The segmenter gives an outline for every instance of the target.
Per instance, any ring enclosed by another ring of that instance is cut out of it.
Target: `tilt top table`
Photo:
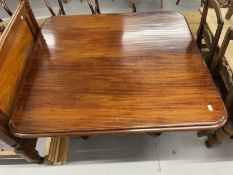
[[[30,61],[12,111],[9,125],[12,132],[15,136],[25,138],[32,138],[48,136],[110,134],[147,133],[170,131],[207,129],[216,128],[222,126],[226,120],[227,114],[222,101],[218,94],[215,86],[194,40],[191,36],[189,29],[184,18],[181,14],[173,12],[160,12],[158,13],[112,14],[69,16],[57,16],[46,19],[38,35],[35,47],[31,54]]]

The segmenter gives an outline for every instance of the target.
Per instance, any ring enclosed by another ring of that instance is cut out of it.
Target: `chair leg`
[[[13,14],[13,13],[8,7],[5,1],[6,0],[0,0],[0,2],[2,6],[9,15],[12,16]]]
[[[62,15],[66,15],[62,2],[62,0],[58,0],[59,7]]]
[[[101,14],[98,0],[95,0],[95,11],[97,14]]]
[[[20,140],[20,141],[17,145],[13,146],[14,150],[14,152],[18,154],[21,157],[30,162],[39,163],[37,164],[42,164],[44,162],[44,158],[40,156],[38,152],[35,148],[36,147],[37,139],[29,139],[25,140]]]
[[[177,0],[176,5],[178,5],[180,1],[181,0]]]
[[[230,120],[228,120],[225,125],[221,128],[220,128],[213,133],[214,134],[209,134],[208,136],[208,140],[206,142],[206,146],[209,148],[220,145],[221,142],[226,139],[231,137],[233,134],[233,122]]]
[[[52,16],[56,16],[55,12],[53,10],[49,1],[50,0],[44,0],[44,1]]]
[[[136,13],[136,7],[135,0],[131,0],[131,6],[133,14],[135,11]]]
[[[160,3],[160,8],[163,8],[163,0],[161,0]]]
[[[95,11],[90,0],[87,0],[88,5],[93,15],[94,13],[95,15]]]

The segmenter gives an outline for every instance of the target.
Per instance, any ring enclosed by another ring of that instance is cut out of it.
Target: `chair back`
[[[226,107],[228,108],[232,105],[233,99],[233,79],[232,77],[233,71],[227,63],[225,58],[226,52],[228,48],[230,41],[233,41],[233,27],[229,27],[226,33],[223,41],[218,55],[211,65],[210,69],[212,73],[217,73],[218,71],[225,85],[227,90],[227,94],[224,100]],[[233,60],[233,55],[232,58]]]
[[[197,33],[197,43],[200,50],[201,50],[202,46],[202,39],[205,39],[205,41],[209,51],[206,58],[206,62],[208,66],[211,64],[213,58],[218,46],[218,43],[221,33],[224,23],[218,2],[215,0],[205,0],[201,20]],[[207,17],[209,8],[213,8],[215,12],[217,20],[217,27],[214,36],[212,37],[210,33],[211,33],[207,25]]]
[[[0,41],[0,127],[5,127],[3,128],[8,129],[9,117],[11,113],[15,98],[18,92],[28,65],[30,59],[30,55],[33,48],[34,47],[39,30],[39,27],[31,10],[28,0],[21,0],[19,5],[13,15],[9,23],[1,36]]]

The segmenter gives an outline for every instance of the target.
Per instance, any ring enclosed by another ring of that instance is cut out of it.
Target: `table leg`
[[[233,134],[233,122],[230,120],[228,120],[225,125],[221,128],[217,129],[213,134],[209,134],[208,136],[208,140],[206,141],[206,145],[208,148],[216,146],[220,144],[221,142],[222,141],[226,139],[231,137]]]

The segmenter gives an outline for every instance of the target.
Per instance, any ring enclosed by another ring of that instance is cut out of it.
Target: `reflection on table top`
[[[220,126],[226,120],[226,114],[224,106],[217,92],[210,75],[204,64],[195,42],[192,38],[184,17],[180,13],[164,12],[163,13],[121,14],[92,15],[52,17],[46,20],[42,27],[31,62],[12,115],[10,126],[17,136],[24,137],[52,136],[61,135],[80,135],[103,134],[155,132],[175,130],[190,130],[205,129]]]

